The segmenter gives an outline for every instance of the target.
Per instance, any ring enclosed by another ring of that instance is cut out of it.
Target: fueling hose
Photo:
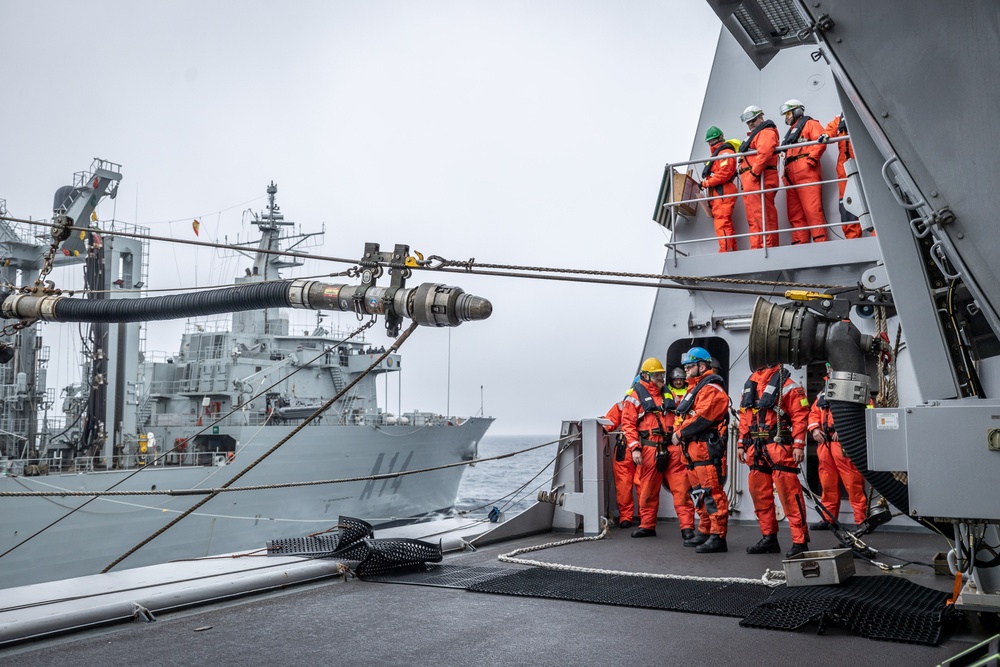
[[[76,299],[64,296],[36,296],[32,294],[13,294],[3,299],[2,314],[3,318],[33,321],[120,323],[175,319],[270,308],[292,308],[342,311],[373,315],[390,313],[411,318],[422,326],[457,326],[463,322],[488,318],[493,311],[489,300],[465,293],[461,288],[429,283],[410,288],[367,285],[333,285],[310,280],[293,280],[277,282],[263,282],[195,293],[136,299]]]

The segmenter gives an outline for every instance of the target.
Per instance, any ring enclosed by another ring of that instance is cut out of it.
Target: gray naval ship
[[[291,329],[287,309],[270,307],[233,313],[227,326],[204,320],[190,321],[177,353],[169,356],[144,352],[145,322],[88,324],[81,382],[65,388],[62,404],[66,417],[52,417],[56,392],[45,384],[50,351],[34,327],[4,331],[3,402],[0,406],[0,492],[173,491],[173,495],[105,497],[4,497],[0,539],[0,588],[97,573],[201,499],[207,489],[221,486],[285,438],[329,399],[344,393],[331,407],[238,481],[255,489],[222,495],[128,557],[121,568],[263,547],[268,540],[304,535],[334,527],[342,514],[381,523],[448,512],[454,505],[464,466],[440,467],[472,459],[493,418],[444,416],[422,412],[389,414],[376,403],[376,380],[400,371],[401,355],[389,354],[369,373],[363,374],[386,350],[324,327],[319,316],[313,330]],[[147,280],[148,230],[120,225],[51,241],[52,253],[32,239],[28,230],[4,223],[5,282],[13,285],[19,271],[29,280],[52,265],[81,263],[92,298],[134,298]],[[280,270],[300,263],[277,250],[306,246],[314,235],[285,233],[289,226],[275,201],[277,186],[269,185],[267,210],[253,217],[260,240],[233,247],[254,261],[236,281],[237,286],[280,280]],[[54,219],[87,220],[101,197],[114,195],[121,173],[118,165],[100,160],[56,194]],[[303,482],[363,478],[420,469],[431,471],[400,477],[303,486]]]

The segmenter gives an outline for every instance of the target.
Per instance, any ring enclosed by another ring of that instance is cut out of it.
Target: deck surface
[[[538,665],[643,664],[838,665],[864,663],[881,667],[935,665],[995,633],[978,615],[966,613],[966,621],[948,631],[940,648],[874,641],[832,629],[818,636],[813,627],[794,633],[742,628],[736,618],[532,598],[480,594],[454,589],[336,579],[157,616],[157,622],[121,624],[0,649],[0,661],[21,667],[69,665],[285,665],[319,663],[391,665]],[[566,545],[529,554],[522,557],[593,568],[720,577],[759,577],[767,569],[782,570],[781,555],[748,556],[743,550],[760,537],[755,525],[735,525],[729,537],[729,553],[700,555],[682,545],[676,524],[660,523],[656,538],[630,539],[627,531],[612,530],[609,539]],[[889,556],[927,563],[948,545],[942,538],[923,533],[879,531],[868,542],[883,552],[885,563],[899,563]],[[446,564],[522,568],[497,561],[497,555],[520,547],[573,537],[565,534],[545,534],[489,546],[474,552],[446,555]],[[911,565],[892,575],[941,590],[950,590],[951,579],[933,574],[931,568]],[[815,533],[812,549],[836,547],[832,533]],[[878,572],[866,563],[856,561],[859,576]],[[783,525],[782,548],[789,548],[787,528]]]

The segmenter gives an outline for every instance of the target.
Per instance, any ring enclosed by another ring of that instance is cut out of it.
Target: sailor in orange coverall
[[[789,558],[808,550],[809,537],[802,489],[798,477],[799,465],[804,459],[805,436],[809,412],[809,402],[803,389],[789,377],[788,373],[780,364],[760,369],[751,374],[742,392],[740,410],[740,438],[737,450],[739,461],[749,464],[748,486],[763,536],[758,543],[747,548],[749,554],[780,553],[773,491],[776,486],[792,534],[793,546],[785,555]]]
[[[839,191],[839,207],[841,216],[842,228],[846,238],[850,239],[862,237],[862,230],[860,224],[856,222],[858,218],[846,210],[843,201],[846,184],[846,180],[842,180],[838,183]],[[845,161],[854,158],[853,147],[849,139],[838,143],[839,153],[836,168],[837,178],[846,179]],[[843,114],[839,114],[825,127],[825,135],[832,137],[846,136],[848,134]]]
[[[848,497],[853,510],[855,524],[860,526],[867,518],[867,499],[865,495],[863,477],[852,461],[844,452],[838,438],[829,404],[823,391],[819,394],[810,411],[807,429],[818,444],[817,451],[819,462],[818,472],[822,490],[821,504],[833,519],[839,522],[840,502],[841,498],[840,487],[841,481],[847,491]],[[810,525],[811,530],[830,530],[829,517],[821,517],[822,521]]]
[[[673,499],[674,508],[678,518],[682,538],[685,542],[695,537],[695,508],[690,494],[692,485],[689,474],[688,463],[683,454],[682,446],[671,441],[668,445],[669,460],[667,469],[664,474],[665,480]],[[682,368],[674,368],[670,374],[670,382],[664,392],[664,405],[673,420],[676,408],[688,391],[686,374]],[[704,526],[708,526],[709,518],[703,504],[698,511]]]
[[[622,414],[622,431],[625,436],[627,454],[638,468],[639,480],[639,506],[640,528],[632,532],[632,538],[655,536],[660,491],[667,460],[666,436],[673,424],[673,415],[664,413],[664,399],[662,391],[665,383],[666,371],[657,358],[648,358],[641,364],[639,380],[625,398]],[[659,470],[657,463],[658,453],[660,461]]]
[[[786,192],[787,218],[792,229],[792,244],[827,241],[826,220],[823,205],[821,184],[812,186],[789,188]],[[802,186],[803,184],[816,183],[822,180],[821,158],[826,149],[825,142],[805,147],[787,149],[784,158],[784,181],[786,185]],[[782,104],[781,112],[790,128],[780,144],[786,146],[819,140],[824,134],[824,128],[819,122],[804,114],[804,106],[800,101],[793,99]]]
[[[736,173],[736,158],[724,158],[707,162],[702,174],[701,188],[707,191],[710,197],[728,196],[721,199],[710,199],[709,203],[713,217],[715,231],[719,245],[719,252],[727,252],[737,250],[732,214],[735,207],[736,197],[737,189],[733,180]],[[706,133],[706,141],[711,149],[711,157],[714,158],[727,154],[735,155],[735,149],[727,142],[721,130],[715,126],[711,126]]]
[[[740,119],[746,123],[750,131],[747,138],[742,144],[739,152],[757,151],[757,155],[740,157],[739,171],[744,205],[748,221],[750,235],[750,249],[763,248],[766,241],[767,247],[776,247],[779,241],[777,233],[778,225],[778,214],[774,203],[776,194],[773,190],[779,186],[778,170],[778,157],[774,152],[779,143],[779,134],[773,121],[764,119],[762,110],[755,105],[747,106]],[[763,231],[775,232],[762,237],[759,233]],[[763,209],[761,190],[771,190],[763,194]]]
[[[704,348],[694,347],[682,356],[681,362],[688,379],[688,392],[677,407],[677,420],[672,438],[673,444],[681,447],[687,461],[695,503],[702,515],[698,533],[691,539],[684,542],[684,546],[696,546],[696,553],[715,553],[728,551],[726,540],[728,525],[729,503],[724,487],[727,461],[727,444],[720,435],[721,427],[728,417],[729,399],[724,380],[711,369],[712,358]]]
[[[613,473],[615,486],[616,502],[619,513],[618,527],[624,529],[631,528],[635,509],[633,494],[633,489],[638,486],[638,470],[631,456],[625,448],[624,435],[620,433],[615,448],[615,454],[613,460]],[[620,430],[625,401],[622,399],[611,407],[605,417],[611,423],[606,429],[611,432]]]

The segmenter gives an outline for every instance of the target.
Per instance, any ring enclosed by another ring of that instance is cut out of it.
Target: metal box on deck
[[[855,569],[852,550],[848,549],[834,549],[830,550],[807,551],[783,561],[787,586],[791,587],[802,586],[833,585],[841,583],[855,574]]]

